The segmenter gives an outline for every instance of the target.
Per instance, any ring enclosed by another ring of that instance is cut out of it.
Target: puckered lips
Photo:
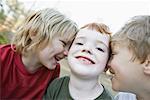
[[[114,70],[111,68],[109,68],[108,73],[107,71],[108,76],[110,79],[111,80],[114,78],[115,74]]]
[[[114,70],[111,68],[109,68],[109,72],[112,74],[115,74]]]
[[[84,59],[88,61],[92,64],[95,64],[95,62],[91,59],[87,57],[83,56],[77,56],[74,58],[80,59]]]

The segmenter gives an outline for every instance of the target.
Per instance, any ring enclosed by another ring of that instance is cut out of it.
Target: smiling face
[[[40,50],[39,49],[37,54],[38,54],[39,63],[43,65],[49,69],[54,69],[58,63],[59,60],[63,59],[66,55],[65,53],[69,51],[68,50],[72,42],[70,41],[66,41],[69,40],[64,37],[66,36],[60,37],[61,36],[57,36],[53,38],[51,43],[50,43],[44,48]]]
[[[92,30],[84,28],[79,31],[71,47],[68,54],[68,62],[70,66],[72,73],[74,73],[81,76],[86,77],[96,77],[102,72],[103,72],[107,62],[109,53],[109,42],[110,38],[109,35],[103,34],[94,30]]]
[[[141,85],[143,89],[143,86],[144,88],[143,84],[147,85],[144,82],[148,83],[148,81],[150,78],[146,78],[146,77],[143,72],[143,67],[142,67],[143,65],[139,62],[141,61],[135,60],[133,62],[132,56],[133,58],[133,54],[131,50],[126,46],[122,44],[117,44],[119,45],[115,44],[117,45],[113,45],[112,50],[112,55],[108,65],[111,67],[111,71],[113,74],[113,76],[111,80],[112,82],[112,86],[113,90],[120,91],[128,91],[136,93],[135,92],[135,91],[139,91],[141,88],[140,89]]]

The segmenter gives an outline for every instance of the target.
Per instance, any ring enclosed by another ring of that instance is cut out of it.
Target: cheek
[[[71,47],[69,50],[69,54],[74,54],[78,52],[79,52],[79,48],[75,47]]]
[[[98,67],[97,71],[102,72],[103,72],[106,66],[106,63],[100,63],[98,64],[97,65],[97,69]]]
[[[106,65],[106,64],[108,60],[108,54],[98,54],[97,58],[98,62],[104,65]]]
[[[110,63],[109,63],[111,67],[115,67],[113,68],[117,67],[121,64],[119,59],[120,58],[115,55],[110,59]]]
[[[47,55],[48,54],[48,50],[49,49],[45,48],[41,50],[40,50],[38,54],[39,54],[39,57],[42,57]]]
[[[55,45],[54,47],[54,51],[60,53],[58,52],[62,52],[64,49],[65,48],[61,45]]]

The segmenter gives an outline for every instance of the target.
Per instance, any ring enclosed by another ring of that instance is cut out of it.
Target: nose
[[[109,59],[108,58],[107,69],[110,69],[111,67],[111,59]]]
[[[58,61],[64,58],[68,55],[68,51],[66,50],[64,50],[64,51],[56,55],[56,57]]]
[[[108,61],[107,68],[111,74],[114,74],[114,71],[111,67],[111,59]]]
[[[92,54],[90,50],[84,49],[83,48],[82,52],[85,52],[89,54]]]
[[[65,57],[68,55],[68,50],[65,50],[63,53]]]

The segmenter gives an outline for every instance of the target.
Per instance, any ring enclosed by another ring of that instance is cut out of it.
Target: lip
[[[115,76],[115,73],[113,69],[111,68],[110,67],[106,73],[109,79],[112,81],[112,80]]]
[[[112,74],[115,74],[114,70],[111,68],[109,68],[109,72]]]
[[[95,62],[91,59],[87,57],[83,56],[77,56],[74,58],[83,58],[88,60],[93,64],[95,64]]]
[[[55,56],[54,59],[55,57],[56,61],[60,61],[61,59],[60,58]]]

